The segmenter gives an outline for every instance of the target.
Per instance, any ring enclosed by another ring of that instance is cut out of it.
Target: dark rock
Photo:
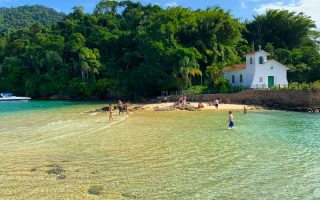
[[[173,106],[168,106],[164,107],[156,107],[155,106],[154,111],[171,111],[175,110],[175,107]]]
[[[109,111],[109,106],[107,106],[102,108],[99,110],[105,111]]]
[[[62,168],[60,167],[56,167],[54,168],[53,168],[49,170],[47,170],[47,173],[50,174],[56,174],[57,175],[62,173],[66,171]]]
[[[188,104],[186,105],[178,106],[177,109],[184,110],[193,111],[198,110],[198,108]]]
[[[273,106],[276,108],[279,108],[284,107],[279,104],[275,103]]]
[[[69,97],[71,96],[63,95],[53,95],[51,96],[47,99],[52,100],[73,100],[74,98]]]
[[[92,186],[88,189],[88,193],[94,195],[100,195],[103,188],[101,187],[103,186]]]
[[[141,106],[136,106],[132,109],[134,110],[138,110],[142,108]]]
[[[33,168],[29,171],[34,172],[38,169],[34,168]]]

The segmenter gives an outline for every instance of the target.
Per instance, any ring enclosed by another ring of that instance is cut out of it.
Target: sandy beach
[[[219,109],[216,109],[215,106],[210,106],[209,107],[208,102],[203,102],[204,108],[199,109],[202,110],[218,111],[235,110],[243,110],[245,105],[247,109],[247,110],[251,110],[262,109],[259,107],[251,105],[239,104],[219,104]],[[167,102],[169,103],[157,103],[147,104],[143,104],[141,108],[143,110],[153,110],[156,108],[162,108],[171,106],[175,103],[171,102]],[[198,102],[190,102],[189,104],[194,107],[198,107]]]

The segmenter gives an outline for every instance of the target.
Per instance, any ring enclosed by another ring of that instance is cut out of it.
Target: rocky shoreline
[[[264,109],[271,110],[279,110],[288,111],[299,112],[316,113],[320,113],[320,107],[316,107],[312,108],[308,107],[294,107],[286,105],[273,104],[264,104],[260,106],[264,108]]]

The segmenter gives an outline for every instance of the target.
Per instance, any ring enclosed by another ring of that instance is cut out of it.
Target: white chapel
[[[273,86],[277,86],[282,87],[288,85],[287,76],[288,67],[282,64],[275,60],[268,60],[267,55],[268,57],[269,53],[259,48],[259,50],[251,53],[246,54],[246,63],[230,66],[228,66],[223,69],[224,77],[228,79],[231,86],[242,86],[246,88],[272,88]]]

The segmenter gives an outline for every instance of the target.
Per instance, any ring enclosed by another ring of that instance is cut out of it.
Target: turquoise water
[[[99,104],[99,102],[85,102],[67,101],[13,101],[9,102],[0,102],[0,116],[8,112],[21,112],[30,110],[31,111],[48,109],[61,108],[67,106],[86,105],[90,105]]]
[[[15,104],[15,109],[22,107],[29,109],[22,111],[7,111],[11,105],[0,104],[0,158],[0,198],[7,199],[316,199],[320,198],[320,128],[319,115],[314,114],[274,111],[254,111],[245,115],[235,111],[236,125],[235,130],[227,130],[227,112],[202,111],[198,112],[165,112],[137,111],[128,118],[115,116],[115,124],[109,124],[105,113],[87,112],[104,106],[96,103],[48,102],[30,102]],[[63,172],[56,174],[51,174],[47,171],[58,168]],[[99,191],[96,196],[88,191],[95,189]],[[61,179],[61,174],[66,177]]]

